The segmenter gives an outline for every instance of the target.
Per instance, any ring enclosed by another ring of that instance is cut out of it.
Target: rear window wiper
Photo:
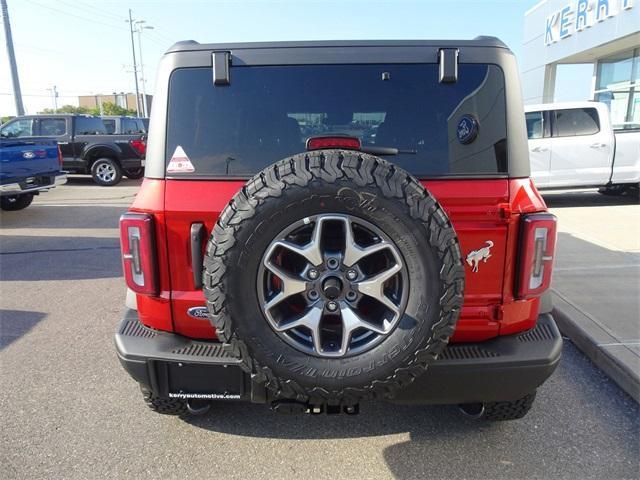
[[[399,149],[394,147],[372,146],[368,146],[364,145],[360,148],[362,152],[380,156],[389,156],[401,154],[417,154],[417,150],[403,149]]]

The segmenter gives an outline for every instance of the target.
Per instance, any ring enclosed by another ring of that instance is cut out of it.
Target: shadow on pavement
[[[1,309],[0,312],[0,350],[17,340],[27,333],[44,318],[47,314],[40,312],[12,310]]]
[[[14,228],[24,229],[29,228],[36,229],[40,228],[47,229],[63,228],[67,229],[118,228],[120,215],[127,211],[128,207],[124,205],[112,206],[77,206],[73,205],[59,206],[46,206],[32,205],[25,210],[14,212],[1,212],[0,219],[3,229]]]
[[[600,207],[607,206],[630,205],[639,204],[639,198],[630,195],[616,196],[608,196],[600,194],[595,190],[578,190],[576,191],[564,191],[560,192],[548,191],[541,191],[542,195],[548,207],[553,208],[582,207]]]
[[[116,185],[108,187],[99,185],[95,183],[90,175],[84,175],[68,174],[66,186],[94,186],[98,188],[107,190],[110,189],[116,189],[120,187],[130,187],[142,184],[142,179],[133,180],[123,177],[121,182]]]
[[[637,447],[627,440],[640,435],[640,408],[589,362],[570,342],[566,342],[562,361],[557,371],[541,389],[532,411],[523,420],[492,423],[471,420],[461,416],[453,406],[412,407],[375,403],[364,405],[358,416],[287,416],[270,412],[266,406],[225,403],[215,404],[207,416],[186,418],[186,422],[198,428],[239,436],[293,440],[335,440],[408,434],[408,439],[384,448],[382,454],[392,475],[398,479],[440,478],[553,478],[553,466],[563,462],[558,468],[566,478],[628,478],[637,475]],[[615,460],[608,458],[608,452],[617,452]],[[567,463],[567,457],[576,461]]]
[[[81,279],[113,278],[122,276],[122,269],[119,242],[119,238],[86,237],[18,236],[2,235],[0,239],[0,281],[76,280]]]
[[[410,441],[386,447],[383,455],[390,470],[396,478],[426,478],[434,476],[441,478],[553,478],[559,458],[575,460],[558,467],[564,478],[628,478],[638,475],[637,447],[624,440],[624,436],[637,439],[640,432],[640,407],[623,393],[569,342],[565,342],[564,357],[558,370],[540,391],[532,411],[522,420],[489,424],[476,424],[475,428],[465,429],[445,420],[431,429],[413,428]],[[615,460],[604,461],[596,452],[618,451]],[[552,416],[551,428],[540,428],[543,416]],[[578,395],[568,398],[565,394],[570,391],[579,391]],[[456,446],[462,441],[468,446],[463,451]],[[599,417],[611,418],[611,423],[603,423]]]

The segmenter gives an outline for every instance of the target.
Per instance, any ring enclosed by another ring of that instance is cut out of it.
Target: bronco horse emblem
[[[469,252],[466,258],[466,261],[471,268],[473,272],[478,272],[479,261],[483,261],[486,263],[491,256],[490,248],[494,246],[493,242],[487,239],[485,247]]]

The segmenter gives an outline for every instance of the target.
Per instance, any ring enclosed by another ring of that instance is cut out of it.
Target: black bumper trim
[[[562,338],[551,314],[539,315],[536,327],[520,334],[499,337],[483,342],[449,345],[437,361],[411,385],[397,393],[390,402],[404,404],[447,404],[515,400],[533,391],[553,373],[560,359],[562,347]],[[128,310],[117,330],[115,338],[117,353],[124,368],[136,381],[162,396],[178,393],[221,395],[215,398],[228,398],[266,402],[267,398],[263,385],[256,385],[240,368],[238,359],[229,355],[218,342],[193,340],[176,334],[150,329],[139,322],[136,311]]]

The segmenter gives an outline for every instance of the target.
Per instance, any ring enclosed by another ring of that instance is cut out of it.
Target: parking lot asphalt
[[[552,287],[555,317],[561,332],[569,337],[590,359],[638,402],[640,402],[640,202],[632,196],[604,197],[591,190],[547,192],[544,197],[551,210],[558,218],[558,247]]]
[[[117,220],[134,196],[139,182],[126,181],[111,189],[93,186],[88,178],[76,177],[64,186],[37,198],[33,205],[21,212],[1,213],[0,251],[0,478],[310,478],[576,478],[638,478],[640,470],[640,407],[567,340],[561,364],[549,381],[541,387],[531,414],[519,421],[489,424],[465,419],[452,407],[401,407],[379,403],[363,405],[359,416],[281,416],[260,405],[220,403],[208,415],[187,420],[155,414],[146,408],[137,387],[120,366],[113,347],[113,333],[123,311],[125,291],[119,258]]]

